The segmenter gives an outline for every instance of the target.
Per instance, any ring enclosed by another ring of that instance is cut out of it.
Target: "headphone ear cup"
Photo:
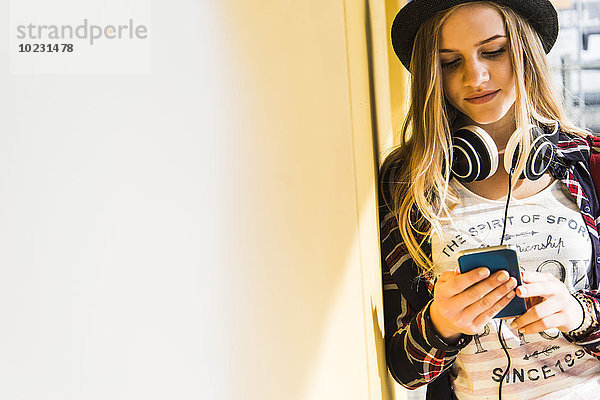
[[[552,162],[555,150],[553,144],[547,138],[541,127],[531,126],[533,140],[528,154],[523,154],[526,158],[526,164],[520,179],[526,178],[533,181],[541,178]],[[519,136],[517,131],[509,138],[504,155],[504,168],[509,174],[516,167],[519,161]]]
[[[469,182],[482,180],[491,176],[496,172],[498,164],[498,152],[495,143],[489,134],[479,127],[474,125],[470,125],[455,131],[452,139],[453,149],[452,172],[455,178],[464,182]]]
[[[549,167],[554,157],[554,146],[544,135],[540,128],[536,127],[535,129],[534,138],[528,158],[526,167],[524,171],[525,176],[530,180],[537,180],[544,174]]]

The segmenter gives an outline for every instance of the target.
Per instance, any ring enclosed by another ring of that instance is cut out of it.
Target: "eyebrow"
[[[475,45],[475,47],[480,46],[487,43],[499,38],[506,38],[506,35],[502,35],[498,34],[487,39],[483,40]],[[439,53],[449,53],[458,52],[458,50],[446,49],[441,49],[440,48]]]

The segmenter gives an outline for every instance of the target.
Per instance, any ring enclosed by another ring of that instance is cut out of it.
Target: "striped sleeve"
[[[598,229],[600,225],[600,208],[597,197],[598,189],[594,187],[594,182],[600,180],[600,157],[596,155],[600,152],[600,137],[593,135],[589,135],[585,138],[573,138],[560,144],[559,151],[568,152],[579,152],[584,160],[589,160],[589,164],[580,162],[570,169],[567,177],[564,181],[575,199],[585,222],[593,242],[598,240],[599,236]],[[600,292],[597,287],[597,278],[592,285],[592,290],[579,290],[593,302],[595,317],[595,328],[583,337],[572,338],[568,335],[564,335],[567,340],[582,347],[586,352],[600,360],[600,315]],[[594,262],[599,263],[599,257],[591,262],[594,269]]]
[[[404,272],[413,261],[409,254],[398,231],[397,220],[384,204],[380,209],[380,229],[382,265],[387,365],[392,375],[400,384],[409,389],[414,389],[433,381],[452,365],[460,349],[467,345],[472,337],[464,336],[456,346],[447,345],[438,337],[430,320],[429,311],[433,282],[427,282],[430,299],[422,309],[414,309],[399,288],[399,280],[408,279]]]

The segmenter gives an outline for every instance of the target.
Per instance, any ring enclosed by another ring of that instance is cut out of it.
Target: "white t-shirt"
[[[591,256],[591,244],[584,221],[573,199],[563,183],[556,181],[546,189],[526,199],[511,199],[508,215],[504,244],[511,244],[517,251],[521,270],[551,272],[572,291],[588,287],[587,272]],[[521,334],[508,326],[513,319],[504,320],[501,336],[511,357],[510,371],[502,386],[502,399],[587,399],[598,398],[600,391],[600,361],[584,352],[582,348],[570,343],[555,329],[537,334]],[[499,245],[503,227],[505,201],[488,200],[473,193],[453,179],[451,185],[459,195],[459,203],[452,208],[452,221],[444,223],[443,238],[432,237],[432,253],[436,274],[455,268],[458,250]],[[507,366],[507,359],[498,338],[498,320],[494,319],[460,352],[451,370],[455,394],[460,400],[481,399],[497,399],[499,382]]]

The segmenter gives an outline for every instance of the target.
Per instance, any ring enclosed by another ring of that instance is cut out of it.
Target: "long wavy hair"
[[[385,200],[398,221],[399,231],[412,258],[424,274],[431,271],[433,263],[425,250],[432,234],[441,234],[443,220],[449,219],[450,213],[447,203],[457,202],[456,194],[448,188],[451,174],[452,147],[451,131],[457,112],[444,98],[441,65],[438,53],[441,28],[448,17],[465,4],[461,4],[437,14],[421,26],[415,38],[410,66],[411,78],[410,107],[400,132],[399,146],[387,156],[381,168],[382,185],[390,185],[386,188],[391,198]],[[563,104],[553,88],[550,70],[542,44],[536,32],[525,19],[511,9],[490,1],[468,3],[493,7],[503,16],[508,42],[508,51],[516,81],[516,99],[514,109],[516,125],[519,130],[521,152],[528,152],[531,144],[530,124],[536,122],[543,125],[560,124],[561,130],[583,136],[587,133],[573,124],[566,117]],[[514,173],[518,177],[524,168],[525,158],[521,156]]]

